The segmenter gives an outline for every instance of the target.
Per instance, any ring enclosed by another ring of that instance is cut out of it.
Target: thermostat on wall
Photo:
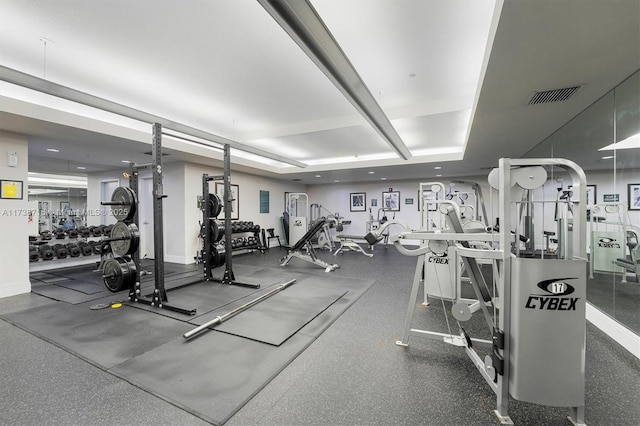
[[[7,163],[9,167],[17,167],[18,165],[18,156],[17,152],[13,151],[8,151],[8,163]]]

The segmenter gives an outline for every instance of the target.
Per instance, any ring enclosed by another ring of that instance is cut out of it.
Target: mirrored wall
[[[29,210],[33,213],[30,219],[29,234],[33,236],[39,235],[45,231],[54,231],[60,228],[65,230],[79,227],[86,223],[87,199],[87,177],[54,175],[35,173],[30,173],[28,191]]]
[[[540,157],[565,158],[574,161],[584,169],[592,196],[588,200],[586,224],[588,235],[589,270],[588,274],[587,301],[634,332],[640,335],[640,296],[639,267],[640,247],[638,239],[640,235],[640,71],[637,71],[545,140],[525,156],[531,158]]]

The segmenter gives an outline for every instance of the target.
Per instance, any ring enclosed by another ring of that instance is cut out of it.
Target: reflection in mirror
[[[634,239],[640,234],[640,208],[634,210],[629,188],[640,183],[640,71],[636,71],[611,91],[607,93],[525,155],[530,158],[540,157],[565,158],[574,161],[584,169],[588,184],[594,189],[593,218],[589,217],[594,229],[588,235],[589,262],[602,261],[601,265],[592,265],[594,272],[588,282],[587,293],[588,302],[636,334],[640,334],[640,286],[638,270],[640,266],[640,249]],[[603,237],[598,232],[615,232]],[[598,242],[601,238],[607,238],[606,243]],[[606,250],[616,250],[607,254]]]
[[[87,181],[86,177],[78,176],[72,176],[54,175],[29,172],[28,196],[30,216],[29,225],[29,235],[37,236],[44,231],[53,231],[60,228],[65,229],[72,229],[84,225],[86,221]]]

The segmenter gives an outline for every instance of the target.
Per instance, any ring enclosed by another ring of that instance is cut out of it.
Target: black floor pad
[[[323,303],[309,304],[308,322],[300,328],[302,320],[298,318],[294,333],[279,346],[268,344],[216,330],[211,330],[186,342],[181,335],[194,328],[194,324],[165,316],[161,308],[152,312],[127,306],[117,309],[90,310],[97,301],[75,304],[57,303],[6,314],[2,318],[43,338],[208,421],[218,424],[224,423],[311,343],[372,285],[375,281],[343,277],[336,274],[299,276],[295,284],[224,323],[230,325],[244,315],[257,327],[270,324],[276,312],[267,310],[257,316],[252,311],[267,302],[274,303],[286,296],[299,298],[294,302],[299,309],[305,306],[303,298],[305,289],[310,298],[325,298]],[[280,269],[270,268],[240,267],[245,275],[257,274],[282,280],[293,274]],[[246,300],[251,300],[250,289],[232,286],[219,287],[219,292],[242,293]],[[172,301],[193,287],[189,286],[169,293]],[[282,307],[282,320],[294,320],[293,316]],[[226,300],[229,310],[240,302],[240,298]],[[118,299],[119,294],[113,294],[100,300]],[[196,321],[206,322],[204,315]],[[207,288],[206,292],[211,293],[214,288]],[[183,297],[197,297],[196,293]],[[259,290],[268,292],[268,286]],[[57,286],[42,284],[68,291]]]
[[[77,291],[86,294],[91,295],[104,292],[105,288],[103,284],[89,283],[83,281],[69,280],[58,282],[52,283],[55,285]]]
[[[339,299],[347,293],[339,289],[326,289],[309,285],[305,286],[303,280],[281,291],[244,312],[217,326],[216,330],[232,334],[277,346],[281,344]],[[215,315],[221,315],[225,312],[216,312]],[[198,319],[203,319],[210,314]]]

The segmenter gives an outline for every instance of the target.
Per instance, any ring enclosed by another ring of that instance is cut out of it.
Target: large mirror
[[[640,71],[637,71],[614,89],[606,94],[528,153],[527,157],[542,157],[565,158],[575,161],[585,170],[589,191],[587,223],[589,263],[587,299],[590,303],[634,332],[640,335],[640,270],[640,247],[638,239],[640,235],[640,180]],[[598,153],[597,160],[587,160],[594,151]]]

